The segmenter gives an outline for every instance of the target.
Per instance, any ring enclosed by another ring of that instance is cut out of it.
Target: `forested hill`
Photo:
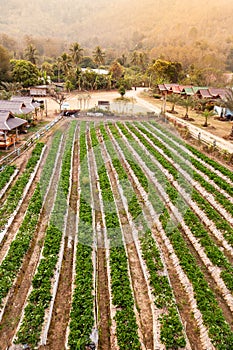
[[[181,46],[193,41],[204,40],[219,47],[222,51],[233,39],[233,24],[232,20],[233,6],[233,0],[142,0],[71,0],[0,0],[1,5],[0,26],[0,33],[5,33],[12,38],[17,39],[25,35],[30,35],[34,37],[50,37],[63,39],[70,42],[77,41],[86,46],[92,47],[97,44],[108,47],[135,49],[137,47],[150,50],[157,46],[177,45]]]

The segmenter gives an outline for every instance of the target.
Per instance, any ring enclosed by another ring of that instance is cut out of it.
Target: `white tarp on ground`
[[[229,109],[218,106],[214,106],[214,110],[218,115],[219,116],[233,116],[233,112],[230,110]]]

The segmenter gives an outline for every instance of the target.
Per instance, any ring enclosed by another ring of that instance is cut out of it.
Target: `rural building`
[[[21,100],[0,100],[0,110],[3,110],[12,112],[13,114],[22,115],[27,115],[34,112],[34,107],[32,107],[28,105],[26,105],[22,99],[21,97]]]
[[[10,146],[15,144],[18,140],[18,135],[20,131],[22,131],[27,124],[27,121],[23,119],[14,116],[13,113],[7,110],[0,110],[0,148],[2,148],[6,149]]]
[[[47,85],[42,85],[44,86],[39,86],[31,87],[29,90],[29,92],[30,96],[37,97],[46,97],[47,95],[48,89]]]
[[[98,108],[105,110],[108,110],[109,112],[110,108],[110,102],[108,101],[98,101]]]

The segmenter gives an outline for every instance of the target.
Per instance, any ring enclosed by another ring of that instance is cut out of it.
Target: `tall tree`
[[[61,71],[66,75],[68,75],[68,74],[72,67],[72,59],[70,55],[65,52],[59,57],[58,56],[57,62]]]
[[[1,84],[5,91],[10,93],[10,95],[14,95],[19,93],[22,87],[22,85],[18,82],[2,82]]]
[[[100,46],[97,46],[93,52],[93,58],[95,63],[99,66],[102,64],[104,64],[105,60],[105,53],[101,48]]]
[[[75,65],[78,65],[81,61],[83,57],[83,49],[80,45],[80,44],[76,42],[72,44],[69,50],[70,50],[72,59]]]
[[[175,105],[179,103],[178,102],[182,99],[181,98],[179,94],[174,94],[174,93],[172,94],[167,96],[167,101],[171,103],[172,104],[171,109],[169,112],[174,114],[178,113],[175,110]]]
[[[116,61],[114,61],[111,65],[109,69],[110,73],[111,71],[112,77],[112,78],[117,80],[121,78],[123,74],[124,70],[124,69],[120,63]]]
[[[3,80],[7,80],[9,74],[10,68],[10,55],[7,49],[4,47],[0,45],[0,81]]]
[[[149,69],[153,71],[157,77],[157,79],[161,80],[165,82],[177,83],[179,79],[179,77],[182,71],[182,65],[178,62],[173,62],[160,59],[157,59],[151,68]]]
[[[38,53],[36,48],[33,44],[29,44],[25,50],[25,52],[24,57],[33,64],[36,65],[36,64],[38,57]]]
[[[232,89],[228,89],[226,94],[225,99],[226,100],[222,101],[223,106],[231,111],[233,111],[233,91]]]
[[[130,59],[130,63],[133,65],[138,65],[139,59],[139,57],[137,56],[139,56],[137,51],[133,51],[133,53],[131,55]]]
[[[37,67],[29,61],[23,60],[12,60],[10,61],[12,68],[12,77],[14,82],[18,82],[22,84],[23,87],[27,87],[32,86],[38,84],[39,78],[39,71]]]
[[[208,125],[208,121],[209,117],[213,116],[214,114],[213,110],[211,110],[205,109],[202,113],[203,117],[204,115],[205,120],[203,125],[204,127],[208,127],[209,123]]]
[[[194,99],[190,96],[187,96],[189,97],[180,100],[180,104],[184,107],[185,107],[185,114],[184,118],[185,120],[189,120],[189,110],[192,106],[193,108],[194,103]]]
[[[116,60],[123,66],[125,66],[127,61],[127,57],[124,53]]]

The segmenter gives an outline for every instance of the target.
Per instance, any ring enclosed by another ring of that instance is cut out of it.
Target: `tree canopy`
[[[0,45],[0,81],[5,80],[9,77],[10,63],[10,55],[7,49]]]
[[[39,71],[37,67],[29,61],[23,60],[18,60],[12,59],[10,61],[12,69],[12,75],[13,81],[21,83],[22,87],[27,87],[32,86],[38,84],[39,80]]]

